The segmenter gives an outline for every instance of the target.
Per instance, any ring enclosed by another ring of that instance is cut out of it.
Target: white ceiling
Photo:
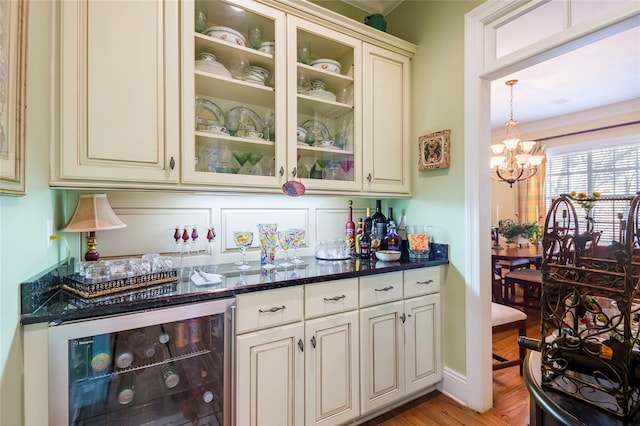
[[[509,87],[504,84],[507,80],[517,79],[518,83],[514,87],[513,113],[516,120],[523,124],[630,100],[637,99],[640,111],[640,26],[609,37],[523,70],[510,74],[491,83],[491,124],[493,129],[503,128],[510,115],[509,106]],[[402,0],[341,0],[368,13],[387,14],[402,2]],[[516,45],[523,45],[516,42],[512,41]]]
[[[509,87],[504,83],[513,78],[519,80],[513,90],[513,117],[522,124],[638,98],[638,107],[640,111],[640,27],[636,27],[520,71],[491,82],[491,114],[492,128],[502,127],[509,118]]]

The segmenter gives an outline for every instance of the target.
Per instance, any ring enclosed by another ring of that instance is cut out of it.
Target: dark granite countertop
[[[218,265],[215,272],[222,275],[222,283],[198,286],[189,280],[189,271],[183,271],[182,278],[176,283],[160,285],[100,298],[85,299],[62,288],[62,277],[71,274],[73,270],[65,265],[60,265],[42,273],[27,282],[21,284],[21,325],[48,322],[62,322],[100,317],[166,307],[174,305],[194,303],[213,299],[232,297],[244,293],[376,274],[448,264],[448,246],[438,244],[438,250],[432,250],[432,260],[416,262],[401,260],[397,262],[383,262],[372,260],[368,262],[357,260],[329,261],[318,260],[313,257],[303,257],[304,263],[294,267],[285,268],[279,267],[270,271],[261,270],[258,262],[250,262],[251,268],[241,273],[233,264]]]

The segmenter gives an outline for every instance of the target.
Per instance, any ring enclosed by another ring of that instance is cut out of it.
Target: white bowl
[[[312,67],[319,68],[323,70],[338,73],[340,73],[341,68],[341,64],[335,60],[329,59],[323,58],[325,59],[318,59],[311,62],[310,64]]]
[[[385,250],[379,250],[375,252],[375,255],[378,260],[385,261],[395,261],[399,259],[401,255],[401,252],[397,251]]]
[[[205,35],[227,41],[235,44],[241,46],[245,46],[246,42],[245,37],[240,33],[232,28],[219,26],[215,26],[205,29]]]
[[[262,42],[258,50],[262,52],[270,54],[274,54],[275,52],[275,42]]]
[[[324,90],[310,90],[310,91],[306,93],[306,95],[323,99],[328,101],[332,101],[335,102],[336,100],[336,95],[328,91]]]

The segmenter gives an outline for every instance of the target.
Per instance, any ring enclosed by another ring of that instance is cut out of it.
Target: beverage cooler
[[[233,340],[235,299],[225,299],[201,303],[54,325],[49,328],[49,372],[50,424],[89,425],[231,425]]]

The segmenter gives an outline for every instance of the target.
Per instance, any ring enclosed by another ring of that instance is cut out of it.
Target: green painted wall
[[[20,323],[19,284],[32,276],[65,258],[66,250],[63,243],[54,242],[51,248],[47,248],[46,229],[46,219],[54,219],[54,227],[61,227],[62,215],[55,211],[55,206],[63,206],[63,192],[49,189],[49,144],[51,133],[50,100],[52,96],[50,81],[51,13],[53,2],[33,1],[29,3],[29,21],[26,134],[26,181],[27,195],[19,197],[9,196],[0,196],[0,394],[0,425],[22,425],[22,345]]]
[[[406,212],[408,224],[422,224],[432,226],[435,241],[450,244],[450,262],[443,290],[444,297],[443,314],[444,366],[466,375],[465,286],[464,271],[466,264],[464,249],[467,238],[464,220],[464,56],[464,15],[483,1],[405,1],[386,17],[390,33],[418,45],[418,49],[412,61],[412,101],[411,154],[413,199],[396,201],[396,210]],[[422,135],[451,128],[451,164],[449,169],[417,172],[418,137]]]

